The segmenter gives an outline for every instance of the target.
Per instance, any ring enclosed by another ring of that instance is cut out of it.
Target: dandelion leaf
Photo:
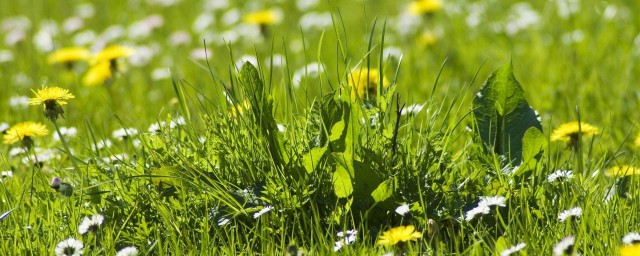
[[[505,156],[508,161],[514,164],[519,164],[522,160],[522,140],[527,130],[532,127],[542,130],[541,125],[537,118],[535,110],[530,107],[526,99],[522,88],[512,72],[512,64],[510,63],[499,68],[489,77],[473,100],[473,112],[480,137],[484,144],[486,149],[500,155]]]
[[[522,149],[523,161],[523,165],[530,169],[534,168],[541,158],[547,143],[544,135],[539,129],[535,127],[531,127],[526,131],[522,140],[523,150]]]
[[[327,150],[327,149],[326,145],[325,147],[311,149],[311,151],[303,156],[304,169],[305,168],[307,172],[308,173],[312,173],[318,165],[320,161],[324,155]]]
[[[381,183],[371,194],[376,203],[381,202],[389,198],[393,195],[393,181],[394,180],[390,179]]]
[[[346,168],[341,165],[337,165],[336,170],[333,175],[333,179],[334,191],[337,197],[341,198],[345,198],[351,195],[353,191],[353,187],[351,179],[351,176]]]

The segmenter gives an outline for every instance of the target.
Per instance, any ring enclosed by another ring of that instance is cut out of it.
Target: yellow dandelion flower
[[[351,89],[351,96],[352,100],[355,100],[356,96],[362,99],[369,97],[374,97],[376,94],[380,80],[381,73],[376,69],[370,69],[364,68],[356,71],[352,71],[350,75],[347,78],[347,82]],[[385,88],[389,86],[389,83],[385,76],[382,79],[382,88]]]
[[[615,166],[610,168],[606,170],[605,175],[605,176],[614,177],[620,177],[634,175],[640,174],[640,168],[633,166],[626,165],[622,165],[620,166]]]
[[[131,56],[134,52],[134,49],[129,47],[125,47],[117,45],[113,45],[105,48],[94,56],[93,57],[91,63],[95,65],[95,64],[103,62],[111,62],[117,59]]]
[[[409,13],[419,15],[427,14],[431,14],[443,8],[443,4],[441,0],[415,0],[408,5]]]
[[[391,246],[396,244],[400,242],[405,242],[414,240],[418,239],[422,237],[422,233],[415,231],[415,227],[412,225],[406,226],[400,226],[392,228],[384,232],[379,238],[377,244],[382,245],[386,245]]]
[[[75,98],[73,94],[70,93],[68,89],[57,87],[45,87],[36,91],[32,90],[36,97],[30,99],[29,102],[32,105],[39,105],[44,104],[48,106],[55,104],[63,105],[67,104],[66,100]]]
[[[48,130],[45,125],[35,122],[27,121],[16,124],[4,132],[3,141],[4,144],[12,144],[16,142],[22,142],[26,147],[30,147],[33,143],[32,138],[38,136],[44,136],[48,134]]]
[[[244,101],[240,103],[236,103],[232,108],[229,115],[234,118],[238,117],[239,115],[243,115],[244,113],[250,109],[251,105],[249,101],[247,100]]]
[[[104,61],[92,66],[87,72],[82,79],[82,84],[88,87],[103,85],[109,83],[113,77],[113,73],[109,62]]]
[[[580,134],[583,137],[590,137],[599,134],[599,128],[587,123],[583,122],[577,123],[579,122],[573,122],[565,123],[561,125],[552,132],[551,137],[551,141],[563,141],[567,142],[567,145],[573,149],[576,149],[578,146],[578,139]]]
[[[44,105],[44,113],[47,118],[54,121],[59,117],[64,115],[64,112],[61,106],[67,104],[66,100],[74,98],[74,95],[69,92],[69,90],[58,87],[45,87],[36,91],[32,90],[36,97],[30,99],[29,102],[32,105]]]
[[[244,18],[245,23],[260,25],[269,25],[279,23],[281,20],[281,15],[278,11],[272,10],[263,10],[259,11],[247,14]]]
[[[426,31],[419,36],[418,40],[418,44],[421,46],[427,47],[436,44],[436,43],[438,39],[435,33],[434,33],[430,31]]]
[[[580,132],[582,136],[586,137],[590,137],[599,134],[599,129],[596,127],[590,124],[582,122],[579,125],[578,122],[570,122],[561,125],[554,130],[551,136],[551,141],[565,141],[576,140]]]
[[[636,244],[621,247],[619,250],[620,255],[623,256],[640,256],[640,243],[634,243]]]
[[[53,52],[48,57],[48,62],[51,64],[61,63],[66,64],[70,64],[74,62],[85,61],[91,57],[91,53],[88,49],[80,47],[66,47],[68,48],[63,48]]]

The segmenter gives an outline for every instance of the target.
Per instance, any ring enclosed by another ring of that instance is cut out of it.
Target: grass
[[[71,237],[82,240],[85,255],[112,255],[126,246],[135,246],[140,254],[157,255],[187,254],[222,255],[249,254],[281,255],[286,253],[380,255],[384,253],[442,255],[491,255],[522,242],[527,244],[519,255],[551,254],[555,245],[566,236],[575,236],[575,251],[588,255],[616,255],[626,234],[639,231],[637,176],[610,177],[603,174],[610,167],[635,164],[638,149],[635,143],[638,95],[634,83],[638,78],[638,4],[620,1],[581,0],[578,11],[565,17],[556,2],[518,3],[514,1],[447,1],[444,8],[426,16],[411,16],[405,13],[407,2],[365,1],[321,1],[306,11],[299,10],[295,1],[231,3],[217,10],[202,7],[217,1],[180,1],[167,7],[152,1],[117,1],[92,4],[94,15],[83,17],[84,28],[64,33],[64,20],[81,12],[83,1],[30,3],[18,1],[0,4],[4,24],[23,16],[29,25],[3,25],[0,52],[14,57],[0,64],[4,80],[0,97],[0,123],[12,124],[29,120],[46,124],[51,134],[34,138],[35,147],[15,155],[21,143],[0,146],[0,169],[12,172],[0,179],[0,211],[9,213],[0,220],[0,251],[31,255],[51,255],[59,242]],[[532,166],[523,165],[516,173],[508,173],[518,163],[508,164],[484,145],[475,127],[473,98],[493,71],[509,61],[530,105],[541,114],[543,151]],[[86,87],[79,82],[91,63],[77,63],[73,70],[47,63],[47,55],[54,49],[76,45],[80,35],[93,33],[97,36],[81,45],[96,51],[109,44],[134,46],[136,54],[118,61],[125,66],[106,86]],[[65,116],[57,121],[60,127],[76,127],[77,135],[63,134],[64,141],[52,139],[56,126],[42,115],[42,107],[10,104],[21,96],[30,98],[41,85],[64,87],[76,96],[63,106]],[[565,143],[550,141],[550,133],[561,124],[579,119],[600,128],[599,135],[582,138],[579,150],[571,150]],[[353,68],[379,69],[385,75],[371,80],[376,86],[364,100],[352,98],[348,79]],[[393,246],[376,245],[385,230],[402,225],[414,225],[423,238]],[[282,22],[265,27],[262,34],[258,26],[243,23],[242,17],[251,11],[276,7],[283,12]],[[155,13],[165,21],[146,36],[129,35],[129,26]],[[465,220],[469,211],[477,207],[484,196],[504,196],[504,206],[491,206],[489,213]],[[311,11],[325,14],[330,21],[324,28],[302,28],[298,21]],[[102,214],[105,221],[93,232],[83,235],[77,230],[84,217]],[[334,252],[338,232],[357,229],[356,241]],[[574,178],[549,183],[548,176],[558,170],[571,170]],[[582,215],[560,222],[559,213],[580,206]],[[191,41],[181,44],[170,43],[175,31],[186,32]],[[257,59],[256,70],[242,64],[248,55]],[[424,107],[418,113],[398,114],[415,104]],[[195,20],[215,19],[199,32]],[[62,179],[60,190],[49,187],[54,176]],[[394,211],[406,203],[410,212],[402,216]],[[9,37],[24,32],[24,39],[11,44]],[[123,137],[113,138],[112,131],[129,128]],[[124,33],[103,42],[106,33]],[[403,55],[384,55],[390,49],[398,49]],[[51,45],[47,46],[46,31],[51,31]],[[197,56],[206,48],[208,59]],[[65,141],[73,153],[67,155]]]

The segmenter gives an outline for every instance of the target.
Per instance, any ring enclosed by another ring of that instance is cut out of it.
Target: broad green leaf
[[[526,131],[522,140],[523,146],[523,164],[529,168],[533,168],[535,165],[541,158],[547,143],[545,137],[541,131],[534,127],[531,127]]]
[[[261,102],[264,86],[262,81],[256,68],[249,62],[245,62],[242,67],[240,74],[240,78],[242,83],[246,86],[249,91],[248,94],[256,96],[258,102]]]
[[[386,180],[379,185],[371,194],[371,195],[375,201],[376,202],[381,202],[389,198],[393,195],[393,179],[388,179],[390,180]]]
[[[318,165],[322,157],[325,153],[327,150],[327,146],[320,148],[315,148],[311,149],[311,151],[303,156],[303,161],[305,169],[306,169],[307,173],[309,173],[313,172],[315,168],[317,168]]]
[[[345,122],[346,121],[342,120],[333,125],[330,132],[329,141],[335,141],[341,138],[342,137],[345,126]]]
[[[352,183],[351,178],[348,171],[341,165],[337,165],[336,170],[333,175],[333,179],[334,191],[337,197],[341,198],[345,198],[351,195],[353,191],[353,187]]]
[[[480,91],[475,97],[473,103],[473,112],[480,136],[487,149],[492,151],[497,154],[506,156],[511,163],[518,164],[522,161],[522,140],[526,131],[531,127],[535,127],[542,131],[541,125],[537,118],[536,112],[529,105],[524,96],[524,92],[512,72],[512,65],[510,63],[501,67],[492,74],[484,84]]]
[[[337,164],[339,166],[343,168],[348,171],[348,172],[351,177],[355,177],[355,173],[354,162],[352,154],[349,152],[339,153],[341,152],[334,152],[332,155],[334,160]]]

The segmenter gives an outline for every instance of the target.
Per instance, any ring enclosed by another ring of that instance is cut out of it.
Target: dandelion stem
[[[52,119],[52,121],[55,127],[57,133],[60,139],[69,158],[70,158],[75,170],[79,170],[78,163],[77,165],[76,159],[72,154],[70,150],[66,141],[61,132],[58,124],[56,119]]]

